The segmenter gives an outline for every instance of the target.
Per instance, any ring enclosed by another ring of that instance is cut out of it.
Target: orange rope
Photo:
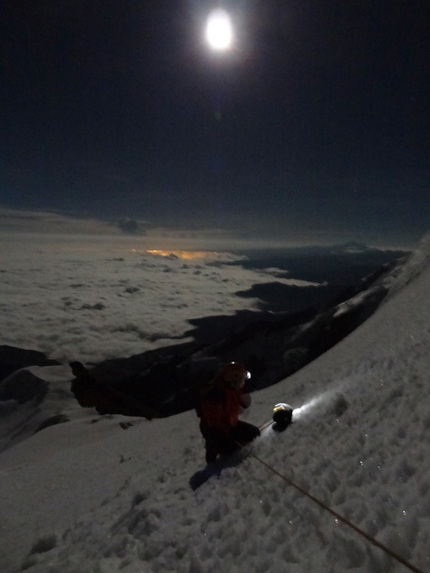
[[[335,518],[344,523],[353,529],[358,533],[364,537],[370,542],[388,554],[409,569],[415,573],[425,573],[407,561],[363,530],[352,523],[344,517],[326,505],[318,499],[303,489],[264,461],[251,451],[249,455],[253,457],[271,471],[277,475],[287,483],[312,500],[325,510],[332,514]],[[265,427],[270,424],[266,424]]]

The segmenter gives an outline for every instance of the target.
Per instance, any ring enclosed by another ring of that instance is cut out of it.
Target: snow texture
[[[0,571],[9,573],[26,570],[32,573],[159,573],[163,572],[196,573],[306,573],[313,572],[400,573],[408,569],[304,496],[252,455],[256,456],[423,571],[430,571],[430,411],[429,358],[430,268],[419,261],[428,260],[429,240],[424,243],[408,264],[408,280],[401,279],[390,298],[365,323],[336,346],[290,378],[253,395],[253,404],[246,420],[260,424],[270,419],[273,405],[284,400],[295,408],[292,425],[283,434],[266,429],[240,464],[228,466],[193,492],[188,480],[204,466],[204,449],[194,411],[166,419],[149,421],[118,416],[74,415],[71,407],[68,422],[47,427],[0,454],[0,485],[2,496],[0,523]],[[9,415],[20,416],[23,426],[31,419],[31,400],[23,409],[11,400],[2,418],[7,432]],[[40,415],[45,402],[32,406]],[[49,415],[53,414],[54,401],[51,395]],[[57,393],[62,384],[58,375]]]

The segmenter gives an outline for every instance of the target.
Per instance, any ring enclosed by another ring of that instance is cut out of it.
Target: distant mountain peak
[[[352,253],[356,253],[368,251],[370,250],[370,247],[369,247],[363,243],[362,243],[355,241],[350,241],[348,242],[343,244],[339,246],[340,247],[338,248],[344,252]]]
[[[358,241],[350,241],[347,243],[345,243],[344,247],[343,247],[345,251],[350,251],[348,252],[355,251],[367,251],[371,248],[369,247],[363,243],[359,243]]]

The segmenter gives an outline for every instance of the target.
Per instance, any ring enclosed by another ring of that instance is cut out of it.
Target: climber
[[[251,402],[250,395],[244,393],[245,382],[251,377],[242,364],[232,362],[225,365],[221,373],[209,387],[202,391],[197,408],[197,413],[200,419],[200,430],[205,440],[206,460],[208,464],[214,462],[218,455],[227,455],[254,440],[260,433],[259,428],[246,422],[239,420],[241,410],[249,407]]]

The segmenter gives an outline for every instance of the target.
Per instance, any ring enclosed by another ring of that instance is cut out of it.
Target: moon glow
[[[222,51],[229,49],[232,42],[233,33],[231,21],[229,15],[223,9],[216,9],[209,14],[206,26],[206,37],[207,41],[213,50]]]

